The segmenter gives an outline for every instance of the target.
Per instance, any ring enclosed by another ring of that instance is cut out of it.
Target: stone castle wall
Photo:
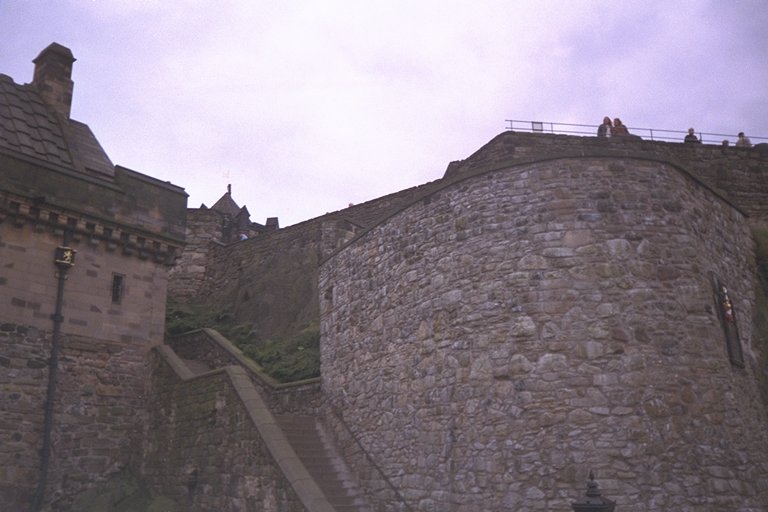
[[[165,359],[156,354],[152,358],[152,393],[149,401],[150,421],[146,426],[144,475],[156,491],[171,498],[185,510],[236,512],[302,512],[306,510],[279,464],[268,448],[265,439],[256,427],[247,407],[233,385],[231,374],[222,369],[183,381]],[[254,400],[252,407],[263,408],[263,403]],[[248,377],[242,372],[241,378],[250,385]]]
[[[52,510],[67,510],[73,497],[99,480],[129,465],[140,464],[141,425],[146,417],[143,405],[147,378],[146,355],[151,345],[161,343],[163,338],[167,279],[165,266],[150,255],[146,255],[124,243],[109,241],[74,230],[67,244],[77,251],[74,266],[68,271],[63,290],[60,346],[46,500]],[[63,231],[41,221],[29,222],[20,216],[6,219],[0,226],[0,452],[0,496],[10,510],[28,510],[40,475],[40,452],[42,445],[45,403],[58,280],[54,257],[56,247],[63,243]],[[121,288],[113,298],[114,275],[121,275]],[[77,227],[81,221],[77,220],[67,227]]]
[[[320,267],[322,381],[324,394],[342,413],[362,444],[416,510],[566,510],[591,469],[596,471],[604,494],[618,499],[621,511],[757,510],[768,502],[766,413],[756,388],[751,328],[755,280],[754,246],[745,216],[716,193],[671,164],[621,155],[601,157],[561,157],[523,154],[520,136],[504,134],[447,173],[445,188],[428,194],[350,243]],[[724,282],[730,291],[748,364],[742,369],[730,363],[714,297],[713,278]],[[758,215],[760,204],[738,204]]]
[[[66,335],[61,338],[62,347],[59,362],[52,442],[52,454],[48,480],[57,483],[47,497],[52,510],[68,510],[74,496],[97,481],[127,466],[137,467],[140,463],[141,433],[146,417],[144,406],[145,385],[148,375],[146,364],[146,346],[111,342],[90,338]],[[51,332],[0,320],[0,418],[0,492],[5,510],[28,510],[39,478],[43,425],[43,414],[51,341]]]
[[[273,232],[261,234],[253,238],[224,246],[213,242],[208,248],[208,264],[204,278],[198,289],[197,299],[209,304],[215,304],[236,323],[250,323],[254,334],[263,340],[291,334],[318,321],[317,282],[318,262],[321,256],[322,222],[308,222]]]
[[[280,336],[317,320],[316,284],[318,264],[358,234],[450,183],[467,175],[513,164],[590,154],[622,159],[629,158],[675,162],[750,216],[751,223],[768,221],[768,181],[765,170],[768,165],[768,153],[756,148],[726,148],[710,145],[689,146],[684,144],[630,139],[605,139],[559,135],[503,132],[465,160],[451,163],[442,179],[391,194],[277,231],[258,235],[249,240],[222,247],[220,214],[211,210],[190,210],[187,225],[187,246],[172,274],[169,284],[169,297],[186,301],[218,304],[234,315],[237,322],[252,322],[256,333],[265,338]]]
[[[222,238],[223,217],[221,213],[211,209],[188,209],[186,224],[186,245],[178,260],[169,273],[168,296],[174,300],[184,302],[196,298],[205,281],[207,267],[211,264],[210,253],[212,249]]]
[[[54,389],[47,484],[43,501],[47,511],[70,510],[73,497],[120,470],[140,463],[141,426],[146,418],[144,403],[148,375],[146,355],[152,345],[163,342],[168,265],[183,243],[185,197],[180,189],[126,169],[116,168],[114,183],[67,170],[31,164],[30,160],[11,158],[0,154],[0,370],[0,484],[0,501],[7,510],[29,510],[43,471],[41,461],[49,371],[60,270],[54,262],[57,246],[66,245],[75,250],[74,266],[67,271],[61,296],[60,351]]]
[[[512,164],[588,155],[610,156],[615,158],[646,159],[676,163],[710,187],[716,190],[755,220],[768,221],[768,181],[765,176],[768,171],[768,144],[748,148],[701,144],[695,145],[645,140],[638,138],[604,138],[532,133],[517,133],[509,131],[497,136],[465,160],[451,163],[445,175],[447,179],[458,177],[474,170],[487,170]]]
[[[285,228],[257,234],[250,239],[230,244],[222,244],[222,214],[214,210],[202,209],[189,209],[186,227],[187,246],[169,275],[169,296],[172,300],[193,303],[215,304],[233,316],[236,323],[251,323],[255,334],[264,339],[283,336],[318,322],[317,289],[317,269],[320,261],[342,247],[360,232],[432,190],[440,182],[431,182],[382,197]]]

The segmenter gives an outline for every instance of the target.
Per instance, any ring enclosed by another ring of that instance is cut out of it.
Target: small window
[[[112,304],[120,304],[123,296],[124,290],[124,276],[119,274],[113,274],[112,289]]]

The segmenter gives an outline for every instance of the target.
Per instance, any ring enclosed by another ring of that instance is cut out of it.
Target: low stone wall
[[[179,359],[166,347],[159,347],[152,358],[152,392],[149,398],[150,420],[146,426],[144,475],[158,493],[168,496],[188,511],[253,512],[334,512],[300,462],[243,369],[230,367],[194,377]]]
[[[757,510],[768,501],[768,459],[765,410],[760,401],[753,369],[751,319],[754,306],[754,246],[744,214],[676,166],[648,159],[575,157],[517,165],[468,176],[430,194],[364,234],[323,264],[320,275],[323,392],[338,407],[364,447],[414,510],[469,512],[480,510],[565,510],[593,468],[604,491],[622,512],[725,510]],[[712,283],[715,278],[728,285],[747,362],[746,369],[730,364]],[[381,510],[397,509],[380,501]]]
[[[180,358],[206,363],[211,370],[231,365],[241,366],[247,373],[253,384],[262,394],[269,403],[270,409],[278,414],[299,414],[312,415],[316,413],[321,402],[320,378],[315,378],[293,383],[278,383],[257,364],[248,358],[226,338],[215,330],[206,328],[178,335],[167,340],[168,344]]]

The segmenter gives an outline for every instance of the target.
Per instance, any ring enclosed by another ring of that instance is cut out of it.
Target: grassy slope
[[[169,336],[204,327],[213,328],[226,337],[249,357],[261,365],[267,373],[280,382],[290,382],[320,376],[319,352],[319,328],[314,325],[283,339],[261,341],[252,336],[249,324],[234,324],[230,316],[220,311],[211,310],[201,306],[169,303],[167,308],[166,331]]]

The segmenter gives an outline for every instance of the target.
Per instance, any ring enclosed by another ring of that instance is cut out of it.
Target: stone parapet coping
[[[185,382],[194,379],[200,379],[225,372],[269,452],[301,502],[308,512],[336,512],[306,468],[299,458],[253,383],[244,368],[234,365],[212,370],[203,374],[195,375],[168,345],[159,345],[154,348],[162,358],[174,371],[179,378]]]
[[[0,190],[0,222],[10,219],[19,229],[28,224],[36,232],[43,232],[49,230],[59,235],[66,231],[70,231],[72,241],[77,242],[85,241],[93,247],[103,243],[107,251],[113,252],[119,247],[122,254],[128,256],[135,256],[141,259],[151,259],[156,262],[172,266],[181,251],[185,241],[174,239],[133,226],[127,226],[116,221],[107,221],[88,214],[83,214],[54,204],[36,204],[34,199],[13,195]]]

